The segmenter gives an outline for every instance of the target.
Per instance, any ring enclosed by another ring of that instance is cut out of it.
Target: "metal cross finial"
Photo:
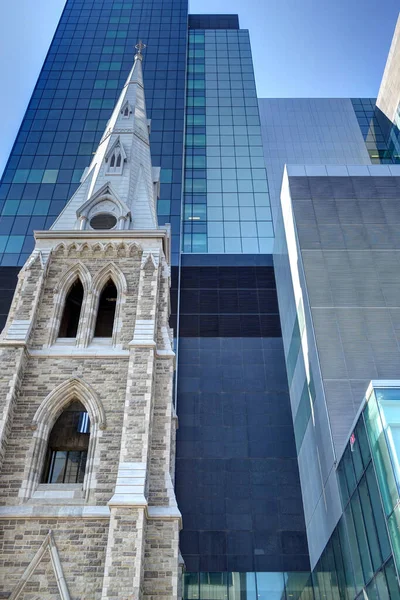
[[[137,50],[137,54],[140,55],[142,54],[142,50],[143,50],[147,47],[140,39],[138,43],[138,44],[135,45],[135,47]]]

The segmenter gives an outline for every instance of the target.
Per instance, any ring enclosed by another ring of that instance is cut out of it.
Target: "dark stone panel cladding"
[[[203,30],[210,29],[214,30],[221,29],[227,30],[228,29],[232,29],[239,30],[239,18],[237,14],[190,14],[188,17],[188,25],[189,29],[199,29]]]
[[[240,320],[243,315],[258,318],[261,325],[263,315],[273,315],[279,322],[273,268],[268,266],[228,267],[214,266],[183,266],[181,276],[180,321],[181,327],[178,367],[178,409],[179,425],[177,441],[176,488],[178,503],[183,516],[184,529],[181,534],[181,549],[188,571],[296,571],[309,569],[309,561],[282,339],[278,328],[262,329],[260,324],[256,332],[251,323]],[[227,314],[239,319],[224,330],[211,333],[201,319],[211,314],[216,319],[224,319]]]
[[[237,266],[206,266],[196,268],[182,267],[181,274],[180,337],[280,337],[281,333],[274,273],[273,267]]]

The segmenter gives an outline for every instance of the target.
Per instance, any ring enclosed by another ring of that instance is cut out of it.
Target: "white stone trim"
[[[112,506],[116,505],[120,506],[147,506],[147,500],[145,496],[146,468],[146,464],[139,462],[120,462],[118,470],[117,480],[114,494],[107,505]]]
[[[182,519],[182,515],[177,507],[167,506],[148,506],[148,519],[165,519],[169,520],[178,519],[178,520]]]
[[[109,506],[85,505],[67,505],[62,504],[54,506],[39,503],[14,506],[0,506],[0,520],[23,519],[56,519],[60,518],[67,519],[95,519],[106,520],[110,519],[110,510]],[[148,519],[181,519],[182,517],[178,508],[166,506],[146,506],[146,512]]]
[[[6,336],[6,340],[27,341],[30,330],[31,323],[31,319],[25,320],[20,320],[14,319],[8,328]]]
[[[62,568],[58,552],[51,529],[48,534],[25,571],[22,576],[19,582],[9,597],[9,600],[17,600],[20,598],[24,588],[27,583],[39,564],[47,550],[49,551],[55,577],[61,600],[70,600],[70,596]]]
[[[133,340],[130,343],[130,345],[148,345],[155,346],[154,336],[155,330],[155,319],[137,319],[135,323],[135,327]]]

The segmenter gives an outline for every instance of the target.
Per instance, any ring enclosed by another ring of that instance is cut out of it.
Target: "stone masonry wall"
[[[7,598],[16,585],[43,542],[49,530],[52,530],[68,588],[72,599],[87,600],[99,600],[101,595],[109,520],[83,519],[78,520],[68,519],[53,519],[31,520],[20,519],[18,520],[0,520],[0,598]],[[35,598],[42,600],[53,600],[59,597],[49,553],[47,552],[27,584],[18,600],[31,600]]]
[[[23,377],[21,394],[16,404],[12,431],[6,450],[3,468],[1,475],[2,485],[0,489],[0,504],[14,504],[23,479],[25,468],[29,455],[33,434],[31,427],[33,418],[37,409],[49,393],[58,385],[72,377],[81,378],[93,387],[102,403],[106,416],[106,429],[100,432],[99,442],[100,458],[99,466],[95,469],[97,482],[91,503],[96,504],[106,503],[113,494],[118,466],[128,364],[128,360],[124,358],[113,358],[77,357],[54,358],[46,357],[30,357]]]
[[[121,312],[121,341],[125,347],[132,339],[136,313],[137,297],[140,269],[140,255],[136,246],[129,250],[110,245],[107,249],[93,245],[78,252],[75,248],[59,249],[52,256],[41,298],[32,343],[32,348],[40,348],[48,344],[50,329],[55,310],[55,289],[60,280],[68,269],[80,262],[87,268],[92,279],[108,264],[115,263],[122,272],[126,279],[128,290],[126,299]]]
[[[21,379],[26,357],[24,348],[4,347],[0,349],[0,361],[1,365],[0,376],[0,470],[6,453],[7,443],[11,433],[16,399],[21,383]]]

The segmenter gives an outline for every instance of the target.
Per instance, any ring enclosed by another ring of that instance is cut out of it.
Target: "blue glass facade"
[[[66,5],[24,118],[0,184],[0,266],[22,266],[33,248],[32,230],[49,228],[78,185],[83,170],[89,164],[132,64],[135,44],[142,38],[147,45],[144,63],[144,73],[148,114],[152,121],[151,145],[154,165],[162,166],[159,211],[160,223],[172,223],[174,262],[178,261],[183,150],[184,110],[188,6],[187,0],[135,0],[118,2],[113,0],[67,0]]]
[[[189,34],[186,123],[184,203],[183,230],[183,253],[272,253],[273,229],[263,152],[258,107],[248,30],[190,29]]]

